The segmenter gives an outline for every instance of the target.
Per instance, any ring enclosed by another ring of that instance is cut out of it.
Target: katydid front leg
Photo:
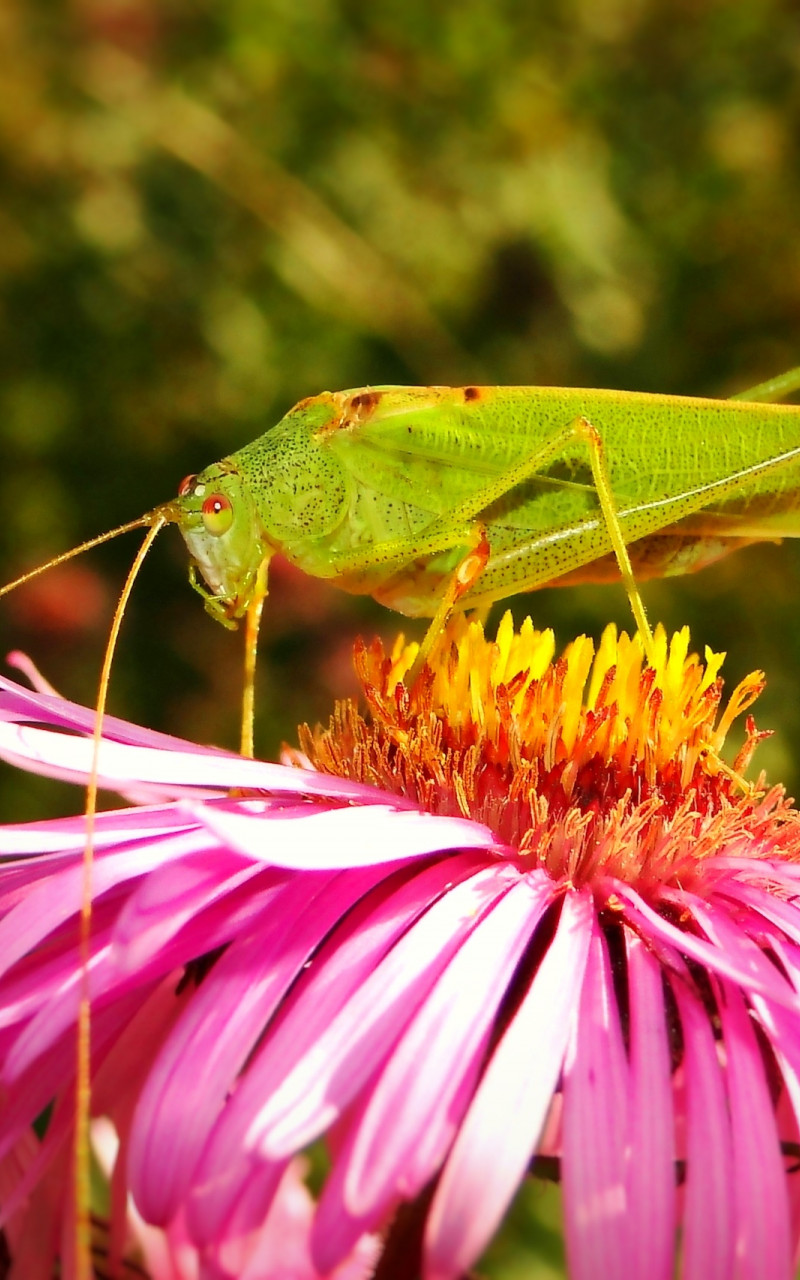
[[[478,525],[474,528],[475,544],[458,565],[446,588],[436,612],[424,636],[408,675],[409,687],[413,686],[444,631],[447,622],[458,602],[472,587],[483,571],[491,553],[489,541],[484,526]]]
[[[247,608],[245,626],[245,646],[242,702],[241,755],[252,758],[254,754],[255,679],[258,642],[263,605],[268,593],[268,572],[271,556],[266,556],[257,573],[252,596]]]

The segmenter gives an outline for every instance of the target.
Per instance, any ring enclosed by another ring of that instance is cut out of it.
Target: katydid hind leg
[[[475,543],[474,526],[484,512],[516,486],[553,462],[577,434],[573,422],[552,435],[536,450],[477,490],[461,503],[435,519],[416,535],[368,546],[365,551],[336,557],[336,572],[342,576],[354,576],[375,567],[376,563],[396,563],[399,568],[417,559],[460,547],[469,548]]]
[[[590,463],[602,520],[614,551],[637,625],[648,653],[652,653],[652,636],[641,597],[633,573],[615,503],[604,455],[601,432],[585,418],[577,418],[552,434],[538,446],[444,515],[437,518],[419,536],[382,545],[379,549],[382,560],[410,564],[416,559],[461,546],[469,548],[475,545],[474,527],[484,513],[496,502],[549,466],[577,441],[585,447]],[[337,570],[342,574],[354,574],[375,566],[375,548],[370,548],[368,555],[360,554],[337,562]],[[520,590],[546,585],[552,575],[532,572]],[[435,613],[446,617],[455,605],[444,602]],[[423,644],[428,643],[434,634],[431,626]],[[594,559],[598,551],[593,549],[585,560]],[[462,590],[457,599],[468,593]]]
[[[601,435],[595,426],[586,419],[581,417],[576,425],[578,432],[586,442],[589,452],[594,482],[603,517],[638,630],[642,638],[648,659],[652,661],[655,652],[652,632],[647,617],[643,601],[633,572],[629,555],[617,512]]]
[[[584,417],[579,417],[560,430],[554,433],[537,448],[449,514],[449,519],[459,523],[477,517],[495,502],[541,471],[559,456],[572,441],[577,440],[585,445],[589,457],[595,489],[603,518],[636,623],[649,658],[653,653],[653,638],[642,599],[634,576],[626,543],[617,512],[600,431]]]
[[[761,481],[799,463],[800,446],[793,446],[781,453],[678,494],[666,501],[660,497],[634,506],[619,507],[606,470],[602,434],[596,425],[583,419],[555,434],[544,446],[503,474],[504,492],[509,492],[547,464],[547,454],[559,453],[570,437],[580,436],[586,444],[592,466],[594,486],[601,509],[598,517],[590,517],[573,528],[553,529],[542,538],[543,558],[537,555],[534,530],[527,545],[520,541],[501,548],[493,534],[491,521],[487,521],[493,554],[474,592],[464,600],[464,607],[491,602],[513,593],[535,590],[596,562],[613,549],[638,624],[646,644],[649,632],[627,549],[628,544],[657,534],[666,535],[706,509],[737,499],[745,485],[750,492]],[[784,524],[769,532],[748,533],[749,540],[798,534],[800,527],[790,529]],[[554,573],[554,562],[547,557],[547,544],[558,542],[569,554],[563,556]],[[491,486],[493,501],[497,483]],[[601,536],[605,529],[608,541]]]
[[[398,569],[418,559],[461,547],[468,549],[475,545],[475,526],[484,512],[514,488],[553,462],[579,434],[574,421],[551,435],[541,446],[470,495],[466,500],[435,519],[416,535],[370,545],[366,550],[337,557],[335,564],[337,575],[350,577],[374,568],[377,563],[396,564]]]

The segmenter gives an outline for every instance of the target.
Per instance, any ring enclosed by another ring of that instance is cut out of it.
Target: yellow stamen
[[[370,714],[365,718],[352,703],[339,703],[328,729],[301,729],[301,748],[317,767],[407,795],[432,812],[468,816],[487,824],[519,855],[576,884],[601,874],[616,874],[642,885],[657,880],[686,881],[727,833],[738,838],[759,812],[786,856],[795,856],[800,844],[797,816],[774,791],[765,802],[755,789],[742,796],[737,772],[746,766],[761,735],[748,717],[746,741],[731,769],[718,760],[727,732],[763,689],[763,674],[755,672],[739,684],[722,710],[721,654],[690,654],[687,628],[668,638],[660,626],[653,636],[652,664],[647,662],[641,640],[607,627],[597,648],[586,636],[577,638],[556,658],[553,632],[537,632],[528,618],[516,633],[509,613],[503,616],[495,641],[486,640],[480,623],[454,616],[433,661],[409,690],[404,681],[418,650],[399,639],[387,656],[380,641],[356,646],[355,662]]]

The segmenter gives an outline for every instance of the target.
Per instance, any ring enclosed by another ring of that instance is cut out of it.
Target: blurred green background
[[[307,393],[374,383],[549,383],[726,395],[800,362],[800,15],[791,3],[613,0],[558,2],[387,0],[72,0],[7,0],[0,16],[0,336],[1,542],[3,579],[172,496],[181,478],[256,436]],[[237,741],[241,640],[214,624],[188,586],[183,542],[169,529],[155,546],[126,620],[111,695],[111,709],[156,727],[228,745]],[[796,695],[799,549],[790,543],[746,551],[695,577],[645,587],[652,618],[691,626],[696,644],[727,650],[728,686],[757,664],[771,680],[757,719],[778,733],[759,755],[771,774],[798,785],[791,763],[800,735]],[[334,698],[351,690],[352,635],[421,627],[277,567],[264,622],[257,746],[272,755],[300,720],[326,716]],[[127,535],[1,602],[2,645],[27,649],[63,693],[92,701],[110,611],[139,536]],[[542,592],[513,603],[565,639],[630,619],[621,587]],[[17,814],[44,803],[15,781]]]
[[[173,495],[181,478],[259,434],[305,394],[373,383],[550,383],[725,396],[800,362],[800,16],[795,5],[774,0],[576,0],[536,4],[528,0],[87,0],[6,0],[0,12],[0,491],[2,580]],[[240,640],[213,623],[187,585],[183,542],[169,529],[150,555],[125,624],[109,702],[116,713],[205,741],[237,743]],[[727,650],[728,687],[755,665],[766,669],[770,684],[758,710],[759,726],[778,730],[758,758],[794,791],[800,730],[797,690],[800,548],[750,548],[698,576],[645,587],[651,616],[673,627],[689,622],[696,644]],[[300,720],[327,717],[334,698],[353,690],[349,651],[356,632],[395,635],[401,619],[277,567],[264,624],[256,746],[272,755]],[[132,534],[54,572],[0,604],[0,644],[28,651],[63,693],[92,702],[112,604],[137,545]],[[608,619],[631,625],[621,587],[538,593],[513,603],[566,640],[581,630],[597,636]],[[559,1273],[550,1208],[540,1229],[518,1211],[511,1236],[492,1250],[496,1277]],[[19,817],[75,807],[74,795],[4,774],[4,813]]]

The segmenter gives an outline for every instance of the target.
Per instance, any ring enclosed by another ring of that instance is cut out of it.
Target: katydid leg
[[[382,544],[379,549],[380,559],[386,562],[396,561],[400,564],[460,546],[476,546],[475,522],[496,502],[549,466],[577,440],[586,447],[603,522],[607,530],[636,623],[642,637],[648,657],[652,655],[652,636],[639,590],[636,584],[615,504],[600,431],[584,417],[579,417],[551,435],[543,444],[472,494],[443,517],[436,518],[417,539],[404,539]],[[378,557],[374,546],[366,553],[337,560],[337,570],[342,574],[353,575],[373,567]],[[434,616],[447,616],[457,600],[467,592],[460,590],[451,604],[447,595]],[[432,625],[424,641],[431,648]],[[470,587],[478,580],[478,572],[472,579]]]
[[[544,444],[452,512],[449,518],[459,522],[473,518],[518,485],[533,477],[558,456],[576,438],[585,444],[589,457],[595,489],[603,518],[612,546],[637,627],[641,635],[649,659],[653,653],[653,640],[645,609],[632,569],[627,547],[618,516],[600,432],[586,417],[579,417],[548,440]]]
[[[258,570],[251,599],[247,607],[245,623],[245,648],[243,682],[241,740],[241,755],[251,758],[254,756],[254,699],[256,664],[259,631],[264,601],[268,593],[267,580],[270,557],[266,557]]]
[[[413,664],[408,674],[408,685],[412,687],[433,650],[460,598],[467,593],[483,571],[490,554],[490,547],[485,528],[479,525],[474,530],[476,540],[474,546],[461,561],[449,581],[436,612],[421,643]]]
[[[586,418],[580,418],[575,425],[578,433],[586,442],[589,453],[595,487],[603,516],[637,627],[642,639],[648,660],[652,661],[654,656],[654,642],[641,595],[637,586],[616,509],[601,434]]]

